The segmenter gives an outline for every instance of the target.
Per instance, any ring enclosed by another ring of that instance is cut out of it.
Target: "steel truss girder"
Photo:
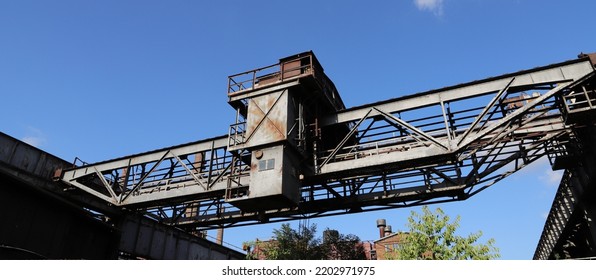
[[[536,86],[577,80],[595,70],[589,60],[573,60],[571,61],[562,63],[504,75],[493,78],[445,88],[402,97],[391,100],[383,101],[368,105],[359,106],[349,109],[344,110],[336,114],[332,114],[322,119],[321,126],[326,126],[335,124],[351,122],[359,119],[369,108],[373,106],[385,112],[391,113],[408,111],[429,106],[443,102],[445,103],[489,94],[497,92],[502,89],[515,77],[515,81],[510,86],[511,89],[523,89]]]
[[[184,227],[193,228],[197,227],[202,228],[216,227],[224,222],[226,226],[244,225],[265,222],[271,222],[346,214],[348,213],[407,207],[415,205],[429,204],[466,199],[474,195],[483,189],[490,186],[541,157],[545,153],[539,148],[542,144],[535,143],[529,153],[518,152],[496,162],[500,163],[497,169],[511,164],[511,169],[496,175],[492,175],[493,171],[482,168],[479,176],[471,184],[464,181],[471,174],[457,175],[470,169],[469,162],[462,167],[445,165],[405,171],[390,174],[342,180],[327,184],[303,186],[303,202],[297,207],[271,210],[260,212],[243,212],[230,206],[221,201],[213,201],[199,213],[183,217],[178,217],[175,221],[166,217],[162,221]],[[212,212],[203,211],[208,207]],[[428,178],[429,174],[437,175]]]
[[[512,117],[503,122],[500,129],[491,129],[491,134],[480,131],[474,133],[484,133],[482,137],[476,137],[478,141],[470,143],[465,156],[454,162],[429,163],[407,166],[391,171],[377,171],[372,174],[343,174],[336,179],[324,179],[308,178],[302,188],[303,200],[298,207],[251,213],[246,213],[227,205],[223,201],[213,202],[210,207],[220,212],[205,213],[179,218],[175,221],[165,219],[180,226],[195,227],[205,227],[226,221],[228,226],[242,225],[267,221],[276,221],[343,214],[351,212],[396,208],[466,199],[528,165],[546,154],[546,147],[555,140],[566,136],[567,131],[556,108],[556,103],[541,105],[545,99],[551,98],[555,92],[551,90],[547,97],[537,102],[532,102],[510,113]],[[554,87],[558,93],[563,87]],[[537,106],[541,106],[540,110],[531,110]],[[359,161],[362,159],[354,159],[347,162]]]
[[[590,61],[581,60],[510,74],[499,77],[429,92],[345,110],[322,119],[323,126],[355,121],[359,119],[358,126],[364,118],[375,119],[380,115],[391,121],[402,120],[392,114],[407,112],[414,112],[418,109],[435,106],[442,109],[436,115],[443,115],[445,125],[443,129],[426,132],[417,130],[418,135],[422,135],[436,145],[427,147],[417,147],[393,145],[394,149],[403,149],[399,152],[393,152],[388,148],[382,149],[382,152],[376,152],[372,149],[363,148],[361,144],[345,149],[349,151],[343,157],[358,160],[330,161],[331,157],[342,158],[341,152],[334,150],[331,156],[321,155],[318,159],[323,159],[325,167],[321,165],[319,174],[330,174],[332,178],[340,174],[345,174],[347,170],[360,169],[364,172],[390,164],[410,162],[426,158],[425,162],[444,161],[460,154],[465,154],[466,150],[480,142],[485,141],[487,136],[494,137],[494,131],[499,129],[511,132],[515,131],[507,128],[514,121],[529,117],[530,110],[534,110],[537,106],[550,99],[573,81],[578,81],[593,71]],[[485,108],[464,131],[454,131],[447,127],[452,118],[444,113],[444,103],[461,101],[491,94],[497,93]],[[539,97],[531,100],[513,112],[501,118],[490,119],[494,114],[494,110],[489,116],[478,130],[475,125],[482,120],[495,103],[502,107],[504,100],[500,98],[507,95],[508,90],[514,91],[520,89],[541,89],[545,86],[551,89]],[[557,116],[550,116],[554,121],[560,123]],[[362,148],[360,153],[353,152],[359,148]],[[457,139],[451,142],[453,134]],[[408,124],[404,120],[402,124]],[[368,151],[369,155],[365,156]]]
[[[509,88],[515,79],[515,77],[513,77],[509,83],[495,95],[489,103],[478,116],[470,126],[459,139],[457,143],[459,146],[462,142],[473,130],[479,122],[483,120],[486,115],[493,107],[496,102],[500,100],[503,95]]]
[[[390,122],[393,122],[397,124],[402,127],[406,128],[409,130],[413,132],[413,134],[423,138],[437,146],[446,150],[447,151],[451,150],[450,149],[447,145],[445,145],[436,139],[432,136],[420,130],[414,126],[413,126],[407,122],[399,118],[385,112],[377,108],[373,108],[381,114],[384,118]]]
[[[321,166],[319,176],[328,178],[351,174],[366,173],[379,168],[388,169],[387,165],[396,164],[400,165],[392,168],[397,169],[422,164],[419,162],[432,163],[439,163],[443,161],[454,161],[461,160],[468,155],[472,154],[480,148],[504,139],[506,135],[516,134],[533,133],[534,137],[563,129],[564,125],[556,107],[550,107],[551,112],[547,115],[546,107],[541,108],[541,112],[534,110],[538,106],[558,93],[571,83],[564,83],[555,87],[539,97],[534,99],[502,118],[495,118],[490,125],[470,133],[476,121],[469,127],[459,131],[452,131],[447,127],[427,133],[421,131],[398,118],[384,112],[379,111],[389,123],[399,120],[399,124],[407,127],[436,145],[408,145],[407,141],[396,141],[380,149],[378,144],[373,148],[368,148],[360,143],[353,147],[345,148],[345,156],[338,152],[336,148],[331,155],[341,158],[347,158],[351,160],[337,160],[333,162],[329,161],[330,157],[321,156],[325,161],[326,166]],[[449,141],[449,135],[453,134],[463,143],[454,146],[455,142]],[[447,144],[435,144],[439,139]],[[364,117],[370,116],[372,110],[369,110]],[[366,135],[369,126],[362,133]],[[429,136],[433,132],[437,137]],[[358,124],[363,123],[361,118]],[[530,116],[528,113],[534,109]],[[447,147],[450,142],[451,146]]]
[[[317,151],[313,156],[320,167],[315,174],[305,176],[301,187],[302,201],[295,207],[252,212],[245,212],[225,202],[225,191],[231,179],[244,188],[259,188],[258,184],[249,181],[249,167],[240,157],[227,151],[228,137],[221,137],[100,163],[78,167],[65,172],[61,180],[91,193],[113,204],[133,208],[163,222],[191,229],[238,225],[325,216],[466,199],[547,154],[547,146],[566,136],[567,128],[563,122],[556,97],[594,70],[586,59],[567,62],[446,88],[332,113],[320,121],[319,127],[353,122],[354,128],[345,139],[355,136],[359,143],[348,148],[344,140],[331,151]],[[144,164],[154,164],[163,178],[154,178],[155,186],[148,185],[143,176],[119,180],[118,172],[128,174],[133,167],[140,168]],[[509,100],[514,94],[530,90],[541,91],[540,97],[523,98],[520,104],[512,107]],[[184,164],[184,160],[202,152],[205,163],[202,172],[195,172],[193,163]],[[431,107],[437,108],[436,116],[420,118],[404,117],[402,113],[416,115]],[[85,185],[85,177],[100,181],[100,187]],[[491,99],[486,105],[476,108],[478,99]],[[184,177],[180,181],[160,183],[168,179]],[[165,176],[172,167],[178,176]],[[164,168],[158,165],[165,162],[170,164]],[[121,185],[119,190],[110,187]]]
[[[558,243],[561,235],[565,229],[574,213],[579,196],[576,190],[574,190],[571,182],[572,178],[572,173],[568,170],[566,170],[563,175],[552,206],[548,216],[536,250],[533,258],[545,260],[549,259],[555,247]]]
[[[62,175],[62,181],[86,191],[116,206],[137,205],[156,205],[189,199],[195,196],[212,196],[225,191],[232,163],[231,157],[235,156],[227,152],[228,137],[220,137],[206,140],[117,159],[73,168],[64,171]],[[248,185],[248,177],[241,177],[242,183]],[[246,166],[235,168],[239,170],[246,172]]]

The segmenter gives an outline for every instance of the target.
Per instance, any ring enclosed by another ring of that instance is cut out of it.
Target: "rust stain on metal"
[[[62,176],[63,170],[62,168],[57,168],[56,170],[55,168],[52,178],[52,180],[56,181],[60,180]]]
[[[279,81],[279,74],[277,73],[273,74],[272,74],[264,76],[258,79],[255,83],[255,87],[259,87],[275,83]]]
[[[247,125],[247,132],[251,139],[251,144],[257,144],[283,140],[285,139],[286,124],[284,111],[283,109],[285,101],[279,99],[283,97],[284,92],[279,95],[269,95],[251,99],[248,112],[249,118]]]
[[[301,61],[299,60],[294,60],[296,61],[292,61],[286,62],[282,64],[283,70],[282,79],[285,79],[300,75],[301,73]]]
[[[265,131],[268,135],[272,136],[275,141],[284,139],[284,135],[282,132],[282,123],[278,120],[274,120],[267,118],[266,122]]]
[[[276,99],[271,96],[267,96],[266,101],[266,111],[268,111],[272,110],[275,104]]]

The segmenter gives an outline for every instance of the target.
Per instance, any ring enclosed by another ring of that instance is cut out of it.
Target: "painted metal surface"
[[[386,112],[393,113],[400,111],[407,111],[428,106],[442,102],[456,101],[494,93],[506,87],[513,77],[515,80],[510,86],[512,89],[521,88],[523,89],[543,84],[555,84],[562,82],[574,81],[594,71],[594,69],[590,62],[585,60],[573,60],[561,64],[557,64],[550,66],[540,67],[535,69],[508,74],[501,76],[436,90],[429,91],[390,100],[354,107],[326,117],[320,122],[323,126],[353,121],[358,120],[369,108],[374,107]]]
[[[176,228],[162,224],[138,215],[128,215],[119,221],[118,226],[122,231],[121,237],[118,246],[119,250],[125,254],[137,258],[165,260],[242,260],[246,258],[244,254],[198,237]]]
[[[0,132],[0,163],[1,163],[43,178],[51,178],[54,174],[55,170],[72,167],[72,164],[50,154],[42,151],[32,146]]]
[[[289,99],[287,89],[280,92],[275,92],[271,94],[257,97],[250,99],[248,106],[247,125],[246,134],[246,138],[243,147],[251,147],[265,145],[287,140],[288,128],[288,103]]]
[[[114,205],[121,205],[140,204],[150,201],[154,203],[171,199],[186,199],[193,196],[211,193],[223,193],[228,185],[228,178],[232,172],[232,157],[226,152],[228,141],[227,137],[220,137],[187,144],[89,165],[85,165],[65,170],[62,175],[62,181],[86,191]],[[239,178],[243,184],[247,184],[248,177]]]
[[[263,148],[252,154],[250,177],[252,182],[260,182],[252,187],[244,195],[235,197],[227,200],[227,202],[245,211],[259,211],[283,208],[298,205],[300,198],[300,182],[298,176],[295,171],[296,162],[293,160],[297,157],[288,148],[282,145],[279,145],[271,147]]]

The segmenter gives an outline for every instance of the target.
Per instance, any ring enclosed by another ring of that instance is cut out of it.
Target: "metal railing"
[[[245,138],[246,132],[246,122],[241,122],[234,124],[230,125],[229,132],[228,143],[228,147],[234,147],[238,145],[244,144],[246,140]]]
[[[245,92],[267,87],[309,76],[313,78],[319,88],[330,103],[336,110],[345,109],[345,106],[334,84],[325,74],[322,68],[312,53],[301,55],[293,59],[285,60],[281,60],[279,63],[229,76],[227,94],[231,97]]]
[[[247,90],[252,90],[269,85],[286,81],[289,79],[294,79],[306,75],[314,75],[313,70],[312,56],[308,56],[306,57],[301,57],[293,60],[285,61],[268,66],[252,70],[229,76],[228,79],[228,94],[231,95]],[[306,60],[310,61],[306,64],[302,64]]]
[[[562,96],[565,109],[567,113],[574,113],[587,110],[595,109],[596,103],[596,91],[593,90],[589,91],[584,87],[582,87],[582,90],[578,92],[574,91],[566,95]]]

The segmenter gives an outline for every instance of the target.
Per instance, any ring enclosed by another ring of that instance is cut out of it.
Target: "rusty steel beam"
[[[323,126],[354,121],[364,114],[369,108],[374,107],[386,112],[391,113],[407,111],[425,107],[442,102],[450,102],[494,93],[506,87],[509,82],[515,77],[515,81],[510,85],[510,89],[525,88],[537,85],[557,83],[576,80],[594,71],[594,67],[590,61],[585,59],[579,59],[543,67],[517,72],[496,77],[464,84],[419,93],[390,100],[382,101],[376,103],[354,107],[328,116],[321,121],[321,125]]]
[[[228,93],[230,103],[245,120],[250,112],[246,106],[261,106],[250,103],[252,98],[261,98],[266,103],[277,104],[279,94],[286,94],[284,104],[290,110],[295,102],[300,109],[285,116],[271,115],[269,110],[260,110],[263,117],[233,124],[229,135],[104,162],[77,167],[64,172],[62,181],[94,194],[111,203],[139,211],[159,221],[190,229],[212,228],[343,214],[353,211],[370,211],[466,199],[555,150],[555,145],[570,136],[561,101],[571,102],[571,94],[583,86],[589,86],[594,70],[591,60],[583,58],[407,96],[343,110],[339,97],[334,101],[330,101],[336,93],[327,78],[318,67],[311,52],[297,57],[316,69],[296,75],[297,65],[276,64],[281,70],[272,80],[266,75],[258,79],[261,69],[240,73],[249,77],[245,85],[235,76],[230,76],[230,86],[238,88]],[[283,145],[284,156],[276,158],[292,166],[279,169],[282,175],[257,177],[276,179],[280,176],[296,180],[300,199],[295,202],[270,208],[260,208],[276,197],[258,197],[254,203],[247,204],[253,195],[270,183],[250,178],[273,168],[258,169],[260,160],[267,167],[262,150]],[[267,117],[286,122],[280,131],[285,139],[252,141],[256,136],[247,136],[236,127],[253,125],[250,134],[266,131],[258,131]],[[294,140],[291,116],[299,116],[304,131]],[[306,108],[304,104],[316,104],[323,109]],[[305,108],[317,114],[309,116]]]

